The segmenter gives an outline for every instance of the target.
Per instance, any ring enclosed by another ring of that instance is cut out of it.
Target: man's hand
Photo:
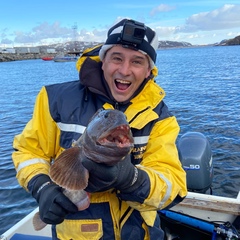
[[[89,180],[87,188],[85,190],[88,192],[98,192],[107,190],[113,188],[115,188],[121,191],[126,190],[131,187],[136,183],[138,179],[139,171],[131,162],[130,156],[127,156],[126,158],[115,165],[111,166],[101,163],[97,163],[91,160],[86,158],[81,161],[83,165],[89,172]]]
[[[70,201],[62,192],[62,188],[55,184],[51,182],[50,178],[46,175],[40,175],[33,181],[35,181],[33,187],[32,194],[33,196],[37,201],[39,205],[39,209],[40,217],[42,221],[48,224],[58,224],[64,221],[65,216],[70,213],[74,213],[78,211],[78,210],[75,204]]]

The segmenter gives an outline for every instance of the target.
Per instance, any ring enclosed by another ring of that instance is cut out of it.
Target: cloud
[[[155,30],[158,36],[159,40],[166,40],[166,38],[170,37],[176,30],[176,28],[174,27],[155,27]]]
[[[17,31],[15,33],[14,43],[34,43],[39,42],[46,39],[63,38],[73,38],[73,29],[71,28],[61,27],[60,23],[58,22],[51,24],[44,22],[37,26],[32,29],[31,32],[27,32]]]
[[[8,37],[8,30],[9,29],[5,28],[1,30],[0,36],[1,42],[0,43],[3,44],[12,44],[12,40],[8,39],[7,35]]]
[[[2,38],[1,42],[0,43],[3,44],[12,44],[13,42],[13,41],[7,38]]]
[[[12,34],[13,38],[9,38],[7,33],[7,29],[3,29],[0,34],[1,44],[13,44],[11,43],[20,44],[40,44],[57,42],[70,41],[75,41],[73,40],[81,41],[85,41],[100,42],[104,41],[106,37],[107,31],[106,29],[100,30],[96,29],[96,28],[91,31],[87,30],[83,28],[78,31],[73,29],[73,27],[63,27],[60,22],[55,22],[51,24],[47,22],[43,22],[33,28],[27,32],[20,31],[16,31]]]
[[[176,32],[186,32],[205,31],[218,30],[235,28],[240,26],[240,5],[225,4],[224,6],[218,9],[212,11],[195,14],[187,18],[185,25],[181,26],[177,28]]]
[[[172,6],[165,4],[161,4],[151,10],[150,14],[151,16],[155,16],[157,14],[161,12],[168,12],[176,8],[173,6]]]
[[[234,32],[230,31],[232,32],[228,32],[226,35],[230,37],[232,37],[239,36],[240,34],[240,32]]]

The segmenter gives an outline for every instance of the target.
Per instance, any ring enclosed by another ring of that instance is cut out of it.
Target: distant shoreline
[[[42,59],[42,58],[47,56],[52,57],[54,57],[59,54],[57,53],[48,53],[50,54],[44,53],[46,54],[40,53],[0,53],[0,63],[2,62],[19,61],[23,60],[38,59]],[[157,50],[173,49],[180,48],[186,48],[201,47],[199,46],[178,46],[174,47],[170,46],[172,47],[161,47]]]
[[[52,57],[54,57],[60,53],[44,53],[46,54],[40,53],[0,53],[0,63],[3,62],[17,61],[35,59],[42,59],[42,58],[47,56]],[[184,48],[188,49],[191,48],[199,48],[210,47],[229,46],[234,46],[232,45],[193,45],[189,46],[172,46],[166,47],[168,46],[160,47],[159,46],[158,50],[176,49],[178,48],[182,49]]]
[[[22,54],[10,53],[0,53],[0,62],[5,62],[16,61],[25,60],[36,59],[40,59],[45,56],[50,56],[54,57],[57,55],[55,54],[50,54],[34,53],[26,53]]]

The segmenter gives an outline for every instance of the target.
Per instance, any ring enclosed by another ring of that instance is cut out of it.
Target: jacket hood
[[[103,75],[101,67],[102,66],[102,62],[97,62],[93,60],[90,58],[86,58],[86,59],[83,63],[79,72],[79,75],[80,83],[85,86],[92,92],[102,95],[107,97],[108,93],[107,92],[106,87],[103,81]]]

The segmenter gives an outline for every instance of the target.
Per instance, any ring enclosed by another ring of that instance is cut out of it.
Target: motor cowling
[[[188,191],[196,192],[200,193],[204,193],[211,187],[213,178],[213,172],[212,153],[210,145],[206,137],[202,133],[196,132],[188,132],[180,137],[177,145],[179,154],[179,158],[186,173],[187,181],[187,185]]]

